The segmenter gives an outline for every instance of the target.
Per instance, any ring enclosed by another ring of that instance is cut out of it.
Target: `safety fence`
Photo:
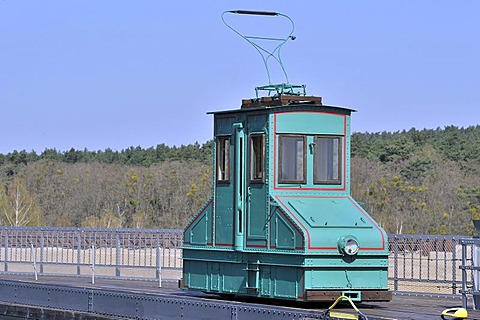
[[[438,294],[457,295],[462,285],[462,273],[460,267],[462,264],[462,237],[446,236],[404,235],[389,235],[390,263],[389,274],[390,286],[394,291],[418,293]]]
[[[469,301],[473,301],[473,308],[477,310],[480,306],[480,239],[476,237],[452,236],[401,235],[400,235],[389,235],[390,262],[389,275],[390,288],[398,294],[406,294],[440,296],[462,298],[462,304],[466,309]]]
[[[105,229],[83,228],[46,228],[24,227],[0,227],[0,273],[32,273],[36,276],[41,275],[59,275],[92,276],[92,281],[95,277],[146,280],[177,280],[181,277],[182,259],[181,247],[183,239],[183,234],[181,230],[169,229]]]
[[[93,281],[94,277],[162,281],[176,281],[181,278],[182,260],[181,248],[183,237],[182,230],[174,229],[104,229],[80,228],[0,227],[0,273],[6,274],[27,273],[36,275],[91,276]],[[471,237],[448,236],[401,235],[391,234],[389,238],[390,255],[389,260],[389,285],[392,290],[400,294],[419,294],[455,297],[475,296],[477,291],[475,285],[477,281],[479,240]]]

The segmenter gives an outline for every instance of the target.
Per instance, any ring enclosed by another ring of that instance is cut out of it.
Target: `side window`
[[[306,147],[305,136],[293,135],[280,135],[279,140],[279,183],[305,183],[306,169],[305,161],[306,153]]]
[[[314,168],[314,183],[319,184],[341,184],[342,151],[341,142],[341,137],[321,136],[316,136],[315,139]]]
[[[230,142],[231,138],[229,137],[217,137],[217,143],[216,147],[217,153],[216,157],[217,167],[217,181],[220,182],[226,182],[226,183],[230,182],[230,164],[231,160],[230,155]]]
[[[264,182],[265,176],[265,136],[262,134],[257,134],[255,135],[251,135],[250,144],[250,180],[253,182],[257,182],[261,183]]]

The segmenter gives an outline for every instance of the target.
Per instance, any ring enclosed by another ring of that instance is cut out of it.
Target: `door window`
[[[217,181],[226,183],[230,182],[230,160],[231,162],[230,155],[230,141],[231,139],[229,135],[228,137],[217,137],[217,155],[216,159],[217,163]]]
[[[265,138],[263,134],[257,134],[251,136],[250,145],[250,178],[251,182],[257,182],[261,183],[264,182],[265,176]]]

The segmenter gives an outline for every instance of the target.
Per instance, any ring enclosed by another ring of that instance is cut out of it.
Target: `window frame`
[[[229,184],[231,181],[231,165],[232,167],[231,147],[232,135],[226,135],[224,136],[217,136],[216,141],[216,182],[223,184]],[[222,156],[221,151],[222,149],[225,154],[225,141],[228,141],[228,153],[226,156]],[[221,159],[226,159],[228,163],[226,163],[226,168],[222,168],[225,170],[221,170],[220,164],[225,165]],[[222,180],[221,177],[220,172],[224,172],[223,173],[224,178]]]
[[[265,159],[266,152],[265,137],[265,133],[251,133],[250,136],[250,183],[265,183],[266,168]],[[260,171],[262,174],[261,178],[255,178],[256,161],[255,156],[258,154],[254,152],[254,138],[261,138],[260,167]]]
[[[319,184],[324,185],[341,185],[343,177],[342,176],[342,168],[344,164],[344,160],[342,156],[343,144],[343,140],[344,136],[328,135],[315,135],[313,141],[314,141],[313,170],[313,178],[314,184],[319,185]],[[317,139],[323,139],[321,138],[332,139],[336,139],[338,142],[338,170],[337,174],[339,179],[331,180],[322,180],[318,179],[317,168],[317,162],[318,164],[317,158],[319,154],[317,144]]]
[[[307,176],[307,139],[306,135],[298,134],[279,134],[278,137],[279,142],[278,159],[278,182],[281,184],[306,184]],[[283,141],[286,138],[301,138],[303,142],[303,155],[302,159],[303,163],[303,168],[302,172],[303,176],[303,179],[297,180],[284,179],[282,176],[282,167],[283,163],[282,159]]]

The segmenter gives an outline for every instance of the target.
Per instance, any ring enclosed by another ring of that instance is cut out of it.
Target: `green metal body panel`
[[[275,128],[276,133],[298,133],[319,134],[344,135],[344,117],[341,115],[329,113],[311,112],[306,112],[300,111],[298,112],[292,112],[275,114],[276,123],[273,123],[277,126]],[[322,124],[320,129],[318,123]]]
[[[278,196],[274,198],[281,204],[281,208],[291,216],[300,226],[306,236],[306,252],[330,251],[338,253],[337,239],[342,236],[346,236],[353,233],[361,244],[360,253],[373,254],[377,251],[385,251],[386,242],[385,244],[386,234],[358,204],[349,196]]]
[[[213,221],[213,197],[203,205],[201,209],[196,215],[194,220],[190,223],[189,231],[184,233],[184,243],[187,243],[191,245],[203,246],[212,245],[212,226],[211,221]]]
[[[184,265],[183,283],[184,289],[229,294],[300,300],[317,300],[316,293],[343,292],[354,292],[358,301],[370,292],[388,292],[388,243],[386,233],[360,205],[350,196],[350,109],[300,103],[293,106],[243,109],[215,113],[214,130],[215,138],[228,138],[230,142],[228,153],[229,176],[218,182],[218,171],[223,164],[214,157],[214,194],[192,219],[185,229],[183,253]],[[305,146],[302,150],[298,147],[293,152],[303,155],[304,179],[293,183],[280,179],[281,140],[283,136],[299,137]],[[331,156],[337,176],[334,180],[324,181],[315,177],[317,148],[316,143],[325,137],[338,142],[338,151]],[[346,244],[358,243],[353,253],[348,253]],[[258,146],[262,147],[262,157],[255,158],[260,150]],[[259,163],[256,159],[261,159],[262,169],[258,169]],[[216,144],[214,152],[219,151],[220,146]]]

